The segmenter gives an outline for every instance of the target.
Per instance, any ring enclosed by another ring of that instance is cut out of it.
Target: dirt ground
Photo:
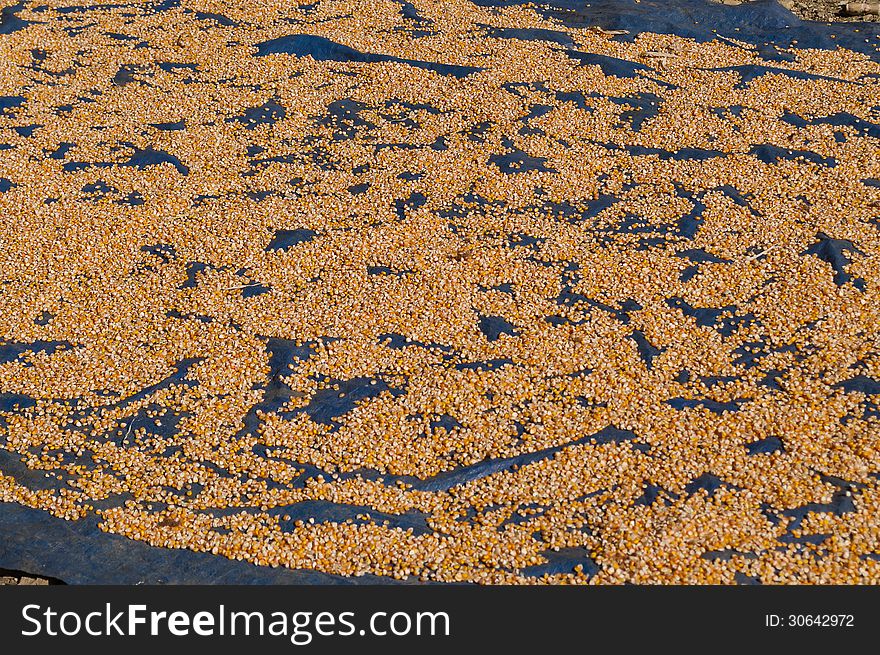
[[[0,586],[5,585],[33,585],[37,586],[63,584],[63,583],[57,580],[32,575],[24,572],[0,569]]]
[[[879,20],[880,3],[875,0],[848,2],[844,0],[778,0],[780,4],[805,20],[828,22],[875,22]],[[712,0],[720,4],[731,5],[739,5],[751,0]]]
[[[877,2],[857,2],[843,3],[838,0],[779,0],[781,4],[792,11],[800,17],[807,20],[843,22],[864,21],[878,21]]]

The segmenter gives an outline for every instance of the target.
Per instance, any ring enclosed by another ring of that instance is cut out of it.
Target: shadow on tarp
[[[461,78],[482,70],[474,67],[446,64],[401,58],[388,55],[361,52],[348,46],[334,42],[324,37],[306,34],[292,34],[256,44],[258,57],[276,54],[287,54],[299,57],[310,56],[317,61],[357,62],[364,63],[394,62],[408,64],[415,67],[434,71],[442,75],[450,75]]]
[[[157,548],[144,543],[100,531],[92,518],[75,521],[66,521],[52,516],[45,512],[11,503],[0,503],[0,569],[8,569],[60,580],[68,584],[113,584],[126,585],[149,584],[404,584],[418,582],[413,580],[401,581],[379,576],[345,577],[314,571],[264,567],[215,555],[187,550]]]

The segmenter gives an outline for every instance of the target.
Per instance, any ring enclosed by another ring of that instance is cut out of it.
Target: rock
[[[849,15],[856,15],[854,16],[869,14],[880,15],[880,2],[876,1],[872,2],[850,2],[845,5],[844,12]]]
[[[25,576],[23,576],[18,583],[20,585],[37,586],[48,585],[48,581],[44,579]]]

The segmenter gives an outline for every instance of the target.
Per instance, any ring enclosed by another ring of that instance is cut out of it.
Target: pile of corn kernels
[[[0,498],[157,546],[202,551],[257,564],[332,573],[486,583],[878,583],[880,571],[880,64],[854,51],[793,49],[775,61],[763,61],[752,45],[727,38],[701,43],[678,36],[566,27],[528,6],[485,8],[466,1],[325,0],[302,6],[282,1],[179,0],[96,5],[60,0],[13,3],[5,1],[0,47]]]

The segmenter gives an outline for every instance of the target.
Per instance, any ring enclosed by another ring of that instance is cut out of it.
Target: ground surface
[[[53,584],[50,580],[46,578],[17,571],[11,571],[0,569],[0,585],[25,585],[23,586],[34,585],[39,586]]]
[[[698,1],[525,4],[515,2],[328,0],[307,5],[176,0],[99,5],[68,2],[5,4],[0,34],[0,500],[161,547],[329,574],[493,583],[880,582],[880,157],[880,41],[871,29],[804,25],[773,3],[725,8]]]
[[[807,20],[844,22],[877,21],[879,17],[876,8],[876,3],[850,3],[856,6],[853,11],[847,11],[846,4],[836,0],[783,0],[782,4],[791,10],[800,17]]]

